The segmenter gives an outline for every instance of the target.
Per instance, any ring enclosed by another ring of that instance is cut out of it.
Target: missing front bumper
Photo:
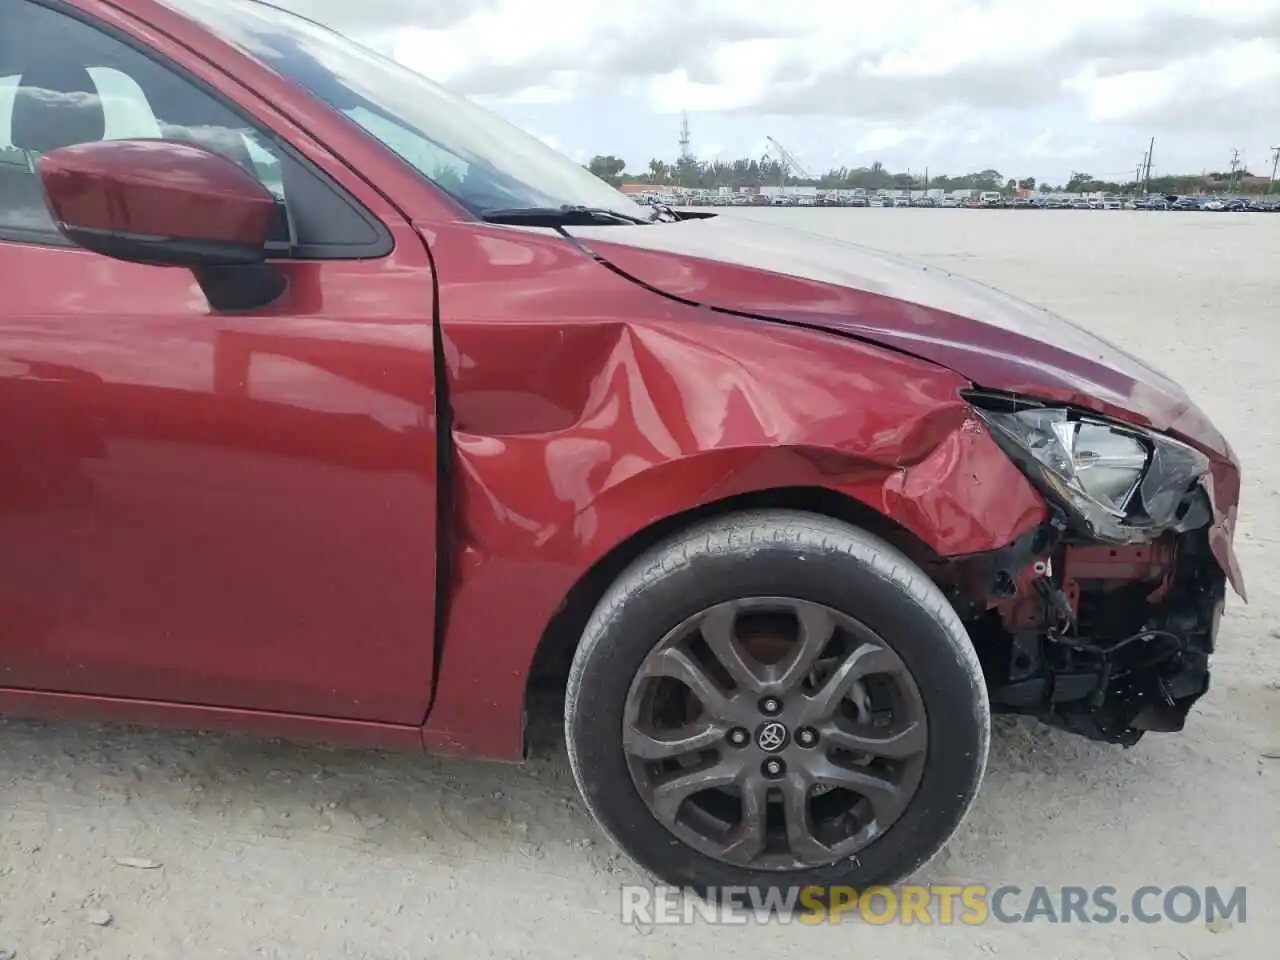
[[[1091,739],[1131,745],[1145,733],[1181,731],[1191,707],[1209,688],[1209,658],[1214,649],[1225,596],[1226,577],[1211,544],[1209,528],[1166,534],[1149,543],[1129,546],[1073,542],[1058,525],[1048,524],[999,551],[954,562],[948,589],[974,640],[985,669],[993,711],[1031,715]]]

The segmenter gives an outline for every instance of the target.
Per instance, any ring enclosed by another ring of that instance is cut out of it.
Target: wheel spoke
[[[652,809],[659,818],[668,822],[675,820],[681,805],[688,797],[705,790],[733,785],[739,776],[741,763],[723,758],[709,765],[680,772],[656,784],[652,792]]]
[[[736,632],[737,610],[733,605],[722,605],[708,611],[702,618],[700,628],[703,639],[739,689],[761,692],[762,686],[761,677],[757,671],[758,666],[753,659],[746,655],[737,641]]]
[[[794,597],[746,596],[696,612],[670,631],[650,650],[628,692],[619,733],[627,769],[649,812],[679,840],[701,854],[738,868],[781,872],[836,863],[857,854],[899,819],[919,787],[928,748],[928,719],[924,702],[905,661],[869,628],[838,609]]]
[[[670,678],[681,683],[691,691],[701,704],[705,713],[714,717],[723,716],[728,699],[701,665],[685,652],[677,647],[670,647],[649,658],[643,669],[646,676]]]
[[[904,671],[904,667],[898,656],[886,647],[875,643],[864,643],[853,650],[826,681],[821,688],[810,697],[805,712],[806,721],[812,722],[831,714],[841,699],[845,696],[856,681],[870,675],[887,673],[894,674]]]
[[[827,745],[854,752],[891,759],[904,759],[923,752],[927,746],[927,730],[920,721],[913,720],[900,727],[885,732],[862,724],[854,727],[831,722],[819,727],[819,734]]]
[[[798,770],[780,783],[784,801],[786,832],[788,845],[797,862],[808,865],[827,863],[835,859],[835,852],[815,837],[809,807],[809,793],[814,782]]]
[[[830,641],[835,629],[835,620],[826,609],[806,603],[796,605],[794,612],[798,622],[799,630],[794,652],[780,663],[769,667],[767,687],[771,688],[771,692],[784,693],[799,685],[811,671]]]
[[[688,754],[697,752],[722,742],[728,729],[717,721],[691,725],[671,732],[667,735],[657,736],[647,733],[632,725],[625,728],[623,742],[625,751],[632,756],[646,760],[672,759]]]
[[[748,864],[762,852],[766,843],[767,806],[769,782],[753,771],[740,779],[739,786],[741,801],[741,820],[723,851],[725,858],[737,863]]]
[[[813,784],[843,788],[865,798],[870,804],[877,823],[883,829],[896,818],[908,799],[895,781],[868,768],[842,766],[824,757],[813,759],[808,766],[807,773]]]

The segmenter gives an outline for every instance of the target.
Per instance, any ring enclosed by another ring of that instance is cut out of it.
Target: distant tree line
[[[1146,186],[1136,181],[1121,182],[1096,178],[1087,172],[1077,172],[1064,184],[1038,183],[1035,177],[1011,178],[992,168],[960,175],[890,172],[879,161],[868,166],[832,168],[817,178],[799,177],[779,160],[772,158],[702,161],[687,157],[672,163],[654,157],[642,173],[626,173],[626,161],[614,155],[596,155],[586,165],[589,170],[612,184],[639,183],[697,189],[756,187],[773,185],[814,186],[824,189],[943,189],[948,191],[970,189],[1011,193],[1017,190],[1049,192],[1133,192]],[[1150,192],[1164,194],[1187,194],[1207,192],[1264,192],[1270,187],[1267,181],[1243,171],[1233,174],[1222,172],[1194,175],[1169,175],[1150,178]]]

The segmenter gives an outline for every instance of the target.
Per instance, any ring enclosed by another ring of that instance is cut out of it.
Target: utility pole
[[[1234,192],[1238,169],[1240,168],[1239,149],[1233,149],[1233,153],[1230,165],[1230,177],[1228,185],[1228,192]]]
[[[1145,168],[1143,178],[1143,190],[1144,196],[1149,195],[1152,163],[1155,136],[1152,136],[1146,156],[1145,161]]]
[[[1274,146],[1270,148],[1273,156],[1273,167],[1268,190],[1269,193],[1274,191],[1277,178],[1277,173],[1280,168],[1280,146]]]

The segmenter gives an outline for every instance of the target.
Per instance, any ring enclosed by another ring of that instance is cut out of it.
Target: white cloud
[[[892,126],[879,126],[873,128],[857,141],[855,148],[859,153],[877,153],[898,146],[907,140],[909,135],[906,131]]]
[[[1263,91],[1273,98],[1280,87],[1280,42],[1266,38],[1257,38],[1206,50],[1181,60],[1154,68],[1101,76],[1095,66],[1088,66],[1064,84],[1083,98],[1090,118],[1099,122],[1143,120],[1177,109],[1192,115],[1215,104],[1236,101],[1252,102],[1255,95]]]
[[[519,0],[491,0],[431,28],[413,26],[417,4],[404,3],[394,50],[402,62],[466,91],[530,102],[551,102],[641,88],[656,112],[752,110],[786,113],[921,115],[946,102],[1029,107],[1064,95],[1081,99],[1096,120],[1128,118],[1127,101],[1170,100],[1194,91],[1206,64],[1240,80],[1225,87],[1252,104],[1275,103],[1274,87],[1266,88],[1280,62],[1280,0],[1078,0],[1052,8],[1026,0],[902,0],[889,6],[852,9],[842,0],[793,0],[784,6],[758,0],[728,4],[714,0],[617,0],[611,3],[561,0],[551,7]],[[385,31],[394,19],[391,6],[379,5],[380,17],[363,29]],[[314,0],[304,5],[318,13],[332,5],[330,0]],[[348,15],[351,30],[360,20]]]
[[[689,110],[697,112],[737,110],[749,107],[759,99],[761,92],[758,79],[755,84],[736,85],[722,82],[700,83],[691,80],[686,70],[679,69],[651,79],[648,85],[648,97],[651,108],[657,113],[674,113]]]
[[[1096,155],[1100,151],[1095,143],[1081,142],[1065,138],[1054,130],[1043,130],[1030,141],[1025,149],[1027,156],[1039,158],[1081,159]]]
[[[557,0],[553,5],[507,0],[277,0],[349,32],[367,36],[409,66],[472,95],[503,103],[560,106],[613,99],[650,114],[731,113],[758,131],[777,130],[774,117],[787,116],[813,132],[814,159],[832,151],[831,117],[850,118],[837,143],[846,155],[900,151],[1003,149],[1031,159],[1108,152],[1127,165],[1146,136],[1218,137],[1263,145],[1280,123],[1280,0],[1079,0],[1052,6],[1030,0],[898,0],[891,4],[853,4],[843,0],[616,0]],[[644,148],[668,156],[669,120],[650,124],[656,142]],[[596,124],[586,124],[579,145],[591,153],[611,148],[589,138]],[[1014,126],[1023,129],[1022,142],[1009,145]],[[1125,140],[1123,157],[1107,143]]]

